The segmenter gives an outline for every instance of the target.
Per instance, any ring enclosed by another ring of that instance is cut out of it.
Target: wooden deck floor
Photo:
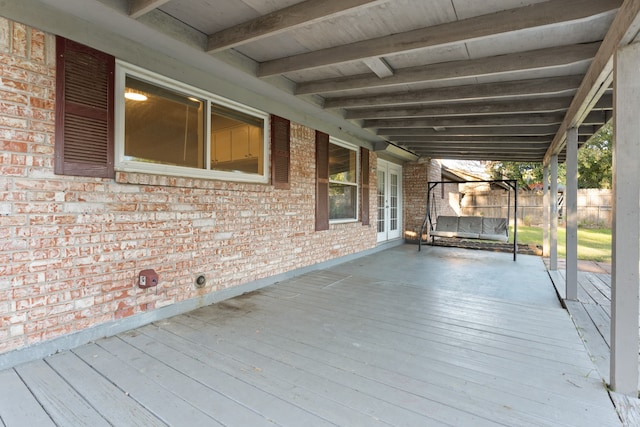
[[[565,301],[565,305],[599,372],[604,382],[609,381],[610,375],[611,297],[611,278],[610,269],[596,264],[589,265],[585,264],[578,272],[578,301]],[[631,400],[623,396],[612,393],[612,397],[619,409],[625,425],[634,426],[640,425],[640,400],[636,399]],[[564,297],[565,293],[566,273],[563,262],[558,270],[552,274],[553,280],[559,294]]]
[[[415,246],[401,246],[333,268],[313,272],[246,295],[0,372],[0,424],[8,427],[30,425],[256,426],[271,425],[294,426],[616,426],[621,424],[605,388],[567,312],[554,299],[554,291],[540,257],[521,256],[514,263],[509,254],[433,247],[418,253]]]

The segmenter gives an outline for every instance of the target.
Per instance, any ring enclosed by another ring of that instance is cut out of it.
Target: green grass
[[[611,229],[578,229],[578,258],[582,260],[589,260],[603,262],[611,262]],[[542,229],[536,227],[518,226],[518,243],[542,245]],[[558,227],[558,256],[562,258],[566,257],[566,230],[562,227]],[[510,242],[513,242],[513,231],[511,228],[510,237]]]

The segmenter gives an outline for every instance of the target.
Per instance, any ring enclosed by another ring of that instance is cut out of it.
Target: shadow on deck
[[[419,253],[414,245],[404,245],[327,269],[315,271],[230,300],[0,372],[0,425],[99,425],[352,426],[620,426],[620,422],[606,390],[567,312],[560,305],[544,265],[540,257],[522,255],[514,262],[509,254],[429,246]]]

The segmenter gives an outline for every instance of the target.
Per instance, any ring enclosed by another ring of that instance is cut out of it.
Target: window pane
[[[329,177],[330,181],[356,183],[356,167],[357,155],[356,151],[343,147],[334,144],[330,144]]]
[[[125,85],[125,155],[130,159],[149,162],[198,168],[204,168],[205,153],[204,148],[204,101],[167,89],[144,82],[128,76]]]
[[[263,119],[246,114],[218,105],[211,105],[211,169],[227,171],[236,171],[253,174],[263,174],[263,145],[264,138],[263,133],[264,123]]]
[[[357,188],[356,186],[333,183],[330,183],[329,189],[330,219],[352,219],[356,218],[357,194]]]

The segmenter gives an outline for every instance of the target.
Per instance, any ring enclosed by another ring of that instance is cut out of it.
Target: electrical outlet
[[[145,288],[154,287],[158,285],[159,279],[158,274],[152,269],[145,269],[140,272],[138,278],[139,276],[138,286],[141,288]]]

